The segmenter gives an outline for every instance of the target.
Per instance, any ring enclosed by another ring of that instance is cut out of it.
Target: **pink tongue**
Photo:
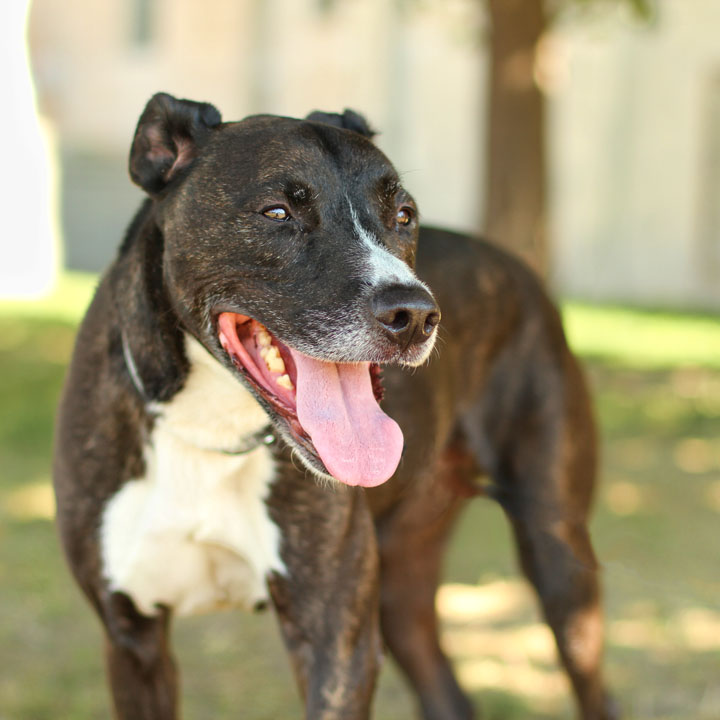
[[[397,423],[382,412],[373,393],[368,363],[340,364],[318,361],[291,349],[297,370],[296,389],[298,419],[310,437],[328,471],[337,479],[349,485],[376,486],[388,480],[396,470],[403,448],[403,435]]]

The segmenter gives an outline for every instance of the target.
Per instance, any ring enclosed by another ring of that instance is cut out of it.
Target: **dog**
[[[470,498],[483,494],[500,503],[512,526],[522,568],[536,590],[585,720],[617,717],[602,676],[603,631],[598,570],[587,527],[596,466],[595,434],[588,393],[578,364],[568,348],[558,314],[534,275],[518,261],[487,243],[447,231],[419,227],[417,206],[387,158],[373,143],[369,124],[357,113],[313,113],[303,120],[264,115],[224,124],[214,106],[157,94],[139,118],[128,161],[132,180],[147,193],[81,324],[59,409],[54,464],[58,527],[70,568],[105,628],[107,668],[116,716],[124,720],[177,718],[177,675],[169,647],[170,617],[224,608],[275,608],[308,719],[367,719],[384,644],[407,676],[425,720],[459,720],[473,717],[472,705],[460,688],[439,643],[434,601],[444,546],[453,522]]]

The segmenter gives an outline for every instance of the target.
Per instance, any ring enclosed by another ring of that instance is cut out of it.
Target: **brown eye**
[[[262,211],[263,215],[268,218],[275,221],[282,222],[286,221],[290,219],[290,215],[286,208],[279,206],[272,206]]]
[[[403,207],[398,210],[396,217],[396,221],[400,226],[406,226],[410,224],[414,216],[413,208],[407,207]]]

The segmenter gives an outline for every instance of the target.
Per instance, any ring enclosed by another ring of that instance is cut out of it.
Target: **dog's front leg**
[[[297,477],[276,484],[269,502],[271,511],[283,534],[282,556],[286,569],[285,573],[275,575],[270,582],[270,589],[285,642],[291,657],[294,673],[306,705],[306,717],[315,720],[363,720],[368,718],[381,652],[378,615],[378,563],[373,525],[361,491],[345,487],[320,488],[311,479],[292,472]]]
[[[106,658],[108,677],[114,701],[114,716],[119,720],[176,720],[178,713],[178,692],[176,667],[169,648],[169,611],[162,609],[157,617],[146,617],[137,612],[131,600],[121,592],[107,595],[103,610],[103,620],[106,627]]]

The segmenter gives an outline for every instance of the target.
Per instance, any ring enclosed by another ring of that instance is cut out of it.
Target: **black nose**
[[[376,292],[371,301],[372,313],[389,338],[405,348],[411,345],[425,342],[439,323],[441,316],[440,309],[432,296],[421,286],[404,286],[399,285],[383,288]]]

